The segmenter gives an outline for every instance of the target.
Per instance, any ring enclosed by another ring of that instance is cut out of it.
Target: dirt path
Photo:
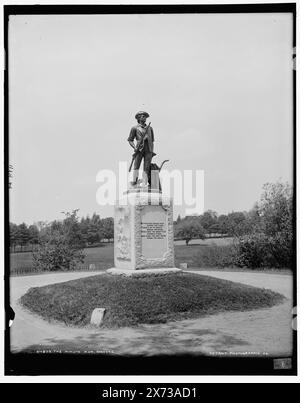
[[[281,293],[288,299],[282,304],[271,308],[245,312],[228,312],[197,319],[154,325],[143,325],[136,328],[125,328],[113,330],[101,329],[80,329],[68,327],[58,324],[49,323],[23,309],[17,301],[30,287],[41,286],[99,274],[98,272],[61,273],[11,278],[11,303],[16,315],[15,319],[11,328],[11,350],[15,352],[25,350],[35,351],[48,350],[62,352],[105,352],[117,354],[135,354],[202,353],[214,355],[264,355],[289,356],[292,351],[292,330],[291,326],[292,314],[292,277],[288,275],[240,272],[232,272],[202,271],[197,274],[202,274],[264,288],[268,288]]]

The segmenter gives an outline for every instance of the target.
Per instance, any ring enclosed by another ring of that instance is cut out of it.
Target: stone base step
[[[137,278],[141,277],[160,276],[165,276],[171,274],[175,274],[183,272],[181,271],[183,270],[173,267],[175,268],[165,268],[161,267],[163,268],[153,268],[141,269],[133,270],[127,269],[111,268],[106,270],[106,272],[112,275],[117,275],[127,277],[133,277]]]

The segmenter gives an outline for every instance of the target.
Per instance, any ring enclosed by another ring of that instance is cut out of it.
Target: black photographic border
[[[9,318],[8,311],[10,299],[9,289],[10,271],[9,244],[9,179],[8,175],[9,163],[9,100],[8,77],[9,73],[8,44],[8,27],[10,15],[25,15],[64,14],[71,15],[86,14],[149,14],[226,13],[293,13],[293,48],[296,48],[296,3],[269,3],[263,4],[181,5],[8,5],[4,6],[4,40],[5,60],[4,83],[4,224],[4,236],[5,244],[4,252],[5,308],[6,312],[5,327],[5,375],[282,375],[297,375],[297,332],[293,330],[293,352],[291,369],[274,369],[274,357],[212,357],[200,355],[179,354],[175,355],[163,355],[147,357],[143,356],[114,356],[103,354],[94,355],[11,353],[10,348]],[[296,261],[296,69],[293,73],[293,175],[294,197],[294,245],[293,306],[297,306],[296,289],[297,284]]]

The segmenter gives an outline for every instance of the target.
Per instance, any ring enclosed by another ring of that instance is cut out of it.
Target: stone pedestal
[[[121,274],[123,270],[127,274],[132,271],[147,269],[148,274],[150,269],[154,269],[153,273],[157,273],[160,268],[164,273],[181,271],[174,267],[173,213],[173,206],[171,198],[163,196],[158,191],[129,190],[118,202],[115,207],[114,232],[114,261],[115,267],[107,271],[112,274]]]

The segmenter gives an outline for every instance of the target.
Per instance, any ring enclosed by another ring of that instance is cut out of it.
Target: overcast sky
[[[249,210],[259,198],[263,183],[280,180],[292,182],[292,14],[264,14],[112,15],[10,16],[9,28],[9,132],[10,162],[14,167],[10,204],[10,221],[17,223],[62,218],[61,212],[80,208],[79,216],[96,213],[103,217],[113,215],[113,208],[100,206],[96,203],[97,172],[102,169],[112,169],[117,173],[118,161],[130,160],[132,152],[127,142],[130,127],[135,124],[134,114],[141,109],[149,112],[155,135],[156,162],[170,158],[167,169],[203,169],[205,173],[205,208],[222,213],[233,211]],[[185,213],[185,205],[175,207],[174,216]]]

